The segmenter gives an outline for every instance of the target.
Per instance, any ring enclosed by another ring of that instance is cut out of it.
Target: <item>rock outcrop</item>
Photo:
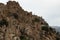
[[[8,1],[6,5],[2,3],[0,3],[0,40],[56,40],[56,31],[54,30],[50,27],[49,26],[48,24],[43,18],[36,15],[32,15],[32,12],[28,12],[23,9],[22,8],[19,4],[18,2],[13,1],[9,1],[9,3]]]

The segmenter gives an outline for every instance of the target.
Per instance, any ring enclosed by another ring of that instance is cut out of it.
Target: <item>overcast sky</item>
[[[45,20],[46,21],[48,22],[50,26],[60,26],[60,0],[17,0],[20,4],[24,10],[30,11],[34,12],[32,13],[39,16],[42,16]],[[5,3],[9,0],[0,0],[0,2]]]

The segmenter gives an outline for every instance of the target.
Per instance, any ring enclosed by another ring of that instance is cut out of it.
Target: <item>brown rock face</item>
[[[39,17],[35,15],[32,15],[32,12],[28,12],[23,10],[21,6],[20,6],[18,2],[12,1],[10,1],[6,3],[8,4],[4,5],[3,3],[0,3],[0,40],[56,40],[56,34],[54,30],[52,28],[52,31],[50,27],[49,29],[49,26],[47,22],[43,20],[45,19],[41,18],[43,17]]]

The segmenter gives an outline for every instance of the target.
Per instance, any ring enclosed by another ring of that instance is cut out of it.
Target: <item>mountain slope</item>
[[[0,3],[0,40],[56,40],[56,34],[55,29],[54,31],[51,27],[50,28],[48,24],[43,18],[36,15],[32,15],[32,12],[28,12],[23,9],[22,8],[19,4],[18,2],[12,1],[8,1],[6,5],[2,3]]]
[[[60,32],[60,26],[54,26],[51,28],[55,28],[57,32]]]

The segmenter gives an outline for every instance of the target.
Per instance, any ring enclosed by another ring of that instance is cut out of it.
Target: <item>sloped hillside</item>
[[[56,40],[56,31],[54,30],[50,27],[49,26],[48,24],[43,18],[36,15],[32,15],[32,12],[28,12],[23,9],[18,2],[12,1],[8,1],[6,5],[2,3],[0,3],[0,40]]]

